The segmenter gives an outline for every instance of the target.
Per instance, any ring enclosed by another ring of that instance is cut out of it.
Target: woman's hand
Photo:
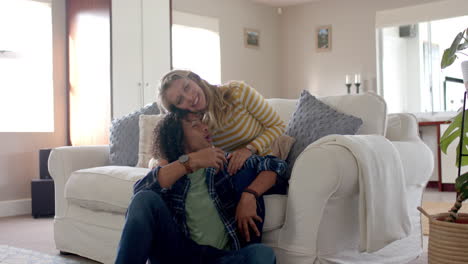
[[[245,148],[241,148],[228,155],[229,164],[228,165],[228,172],[230,176],[234,175],[243,166],[245,162],[252,154],[252,153],[249,149]]]

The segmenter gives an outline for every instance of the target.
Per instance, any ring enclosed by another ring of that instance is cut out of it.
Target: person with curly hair
[[[230,81],[222,85],[212,85],[195,73],[187,70],[173,70],[162,77],[158,95],[162,110],[172,112],[178,109],[204,114],[204,120],[208,125],[213,134],[213,144],[217,147],[230,152],[228,168],[228,172],[232,175],[240,169],[248,158],[254,154],[262,156],[271,154],[271,144],[285,132],[285,125],[276,111],[266,101],[262,95],[246,83],[238,81]],[[161,164],[165,164],[165,160],[161,160]]]
[[[201,115],[180,111],[165,116],[159,123],[155,130],[155,141],[154,150],[158,156],[165,158],[170,164],[156,167],[142,179],[136,182],[134,188],[134,195],[128,209],[115,263],[145,263],[149,259],[151,263],[166,264],[172,263],[217,264],[239,263],[252,264],[276,264],[276,258],[272,249],[260,243],[265,208],[261,196],[274,185],[278,177],[283,177],[286,170],[286,163],[273,156],[263,156],[251,155],[240,170],[232,176],[227,172],[227,153],[212,145],[212,136],[208,127],[202,120]]]

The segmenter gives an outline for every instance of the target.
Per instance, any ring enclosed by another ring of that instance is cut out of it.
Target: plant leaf
[[[460,112],[452,121],[452,122],[449,126],[445,131],[440,140],[440,146],[442,151],[446,154],[448,146],[457,138],[458,138],[460,134],[459,130],[461,126],[462,116],[463,112]],[[466,121],[468,118],[465,118]],[[467,116],[468,114],[464,115]],[[456,136],[453,135],[455,134]]]
[[[458,50],[460,51],[465,49],[468,48],[468,43],[466,40],[465,42],[458,45],[457,50]]]
[[[461,126],[462,124],[463,112],[460,112],[453,120],[442,136],[440,140],[440,147],[442,152],[446,154],[448,148],[455,140],[460,138]],[[465,125],[466,127],[463,136],[463,143],[462,154],[468,154],[468,134],[467,136],[468,128],[468,110],[465,110]],[[458,168],[459,161],[460,141],[459,139],[456,149],[456,165]],[[462,166],[468,165],[468,156],[466,157],[462,157]]]
[[[456,179],[455,184],[455,188],[457,192],[461,192],[459,191],[464,187],[468,186],[468,172],[467,172],[462,175],[461,175]]]
[[[468,182],[466,182],[460,185],[458,189],[456,189],[457,192],[463,194],[463,200],[464,200],[468,199]]]
[[[457,48],[458,47],[460,43],[463,38],[464,32],[459,32],[461,33],[458,33],[451,45],[451,47],[449,49],[452,54],[454,54],[456,52]]]
[[[465,130],[464,132],[463,143],[462,154],[468,154],[467,143],[468,145],[468,138]],[[456,164],[455,164],[458,169],[459,166],[459,159],[460,143],[462,142],[458,142],[456,150]],[[461,159],[462,157],[461,165],[462,167],[468,165],[468,157],[462,156]],[[466,123],[466,120],[465,121]]]
[[[455,60],[457,58],[455,53],[460,43],[463,38],[464,32],[459,32],[461,33],[458,33],[451,45],[450,48],[446,49],[443,54],[441,61],[441,68],[443,69],[451,65]]]
[[[440,147],[442,152],[446,154],[447,154],[447,150],[449,145],[456,139],[460,136],[458,132],[458,130],[454,131],[456,132],[450,134],[444,138],[441,138]],[[444,135],[445,137],[445,132]],[[447,130],[446,131],[447,133]]]
[[[446,49],[444,52],[444,53],[441,60],[441,68],[444,69],[449,66],[456,60],[457,56],[453,53],[449,50],[451,49]]]

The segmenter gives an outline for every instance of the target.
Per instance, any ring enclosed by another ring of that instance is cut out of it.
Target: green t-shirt
[[[205,169],[201,169],[187,175],[191,182],[189,192],[188,190],[186,201],[186,214],[187,224],[191,235],[191,239],[201,245],[209,245],[221,249],[230,249],[230,242],[228,234],[213,201],[209,195],[206,179]]]

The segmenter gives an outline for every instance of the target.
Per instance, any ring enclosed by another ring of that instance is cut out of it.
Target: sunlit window
[[[220,36],[219,38],[218,19],[200,16],[174,11],[173,14],[172,39],[172,51],[173,67],[176,69],[188,69],[198,74],[204,79],[213,84],[219,84],[221,81]]]
[[[51,7],[50,3],[38,2],[30,0],[0,0],[0,132],[54,132],[52,62],[52,28]]]
[[[450,66],[443,70],[440,65],[441,59],[445,49],[450,47],[455,36],[464,30],[468,24],[468,16],[457,17],[418,23],[417,24],[386,27],[379,30],[380,39],[382,48],[380,62],[382,69],[382,74],[381,78],[384,96],[390,113],[401,112],[410,112],[414,113],[427,112],[453,112],[462,107],[465,88],[462,83],[461,62],[466,59],[465,55],[458,54],[459,58]]]

